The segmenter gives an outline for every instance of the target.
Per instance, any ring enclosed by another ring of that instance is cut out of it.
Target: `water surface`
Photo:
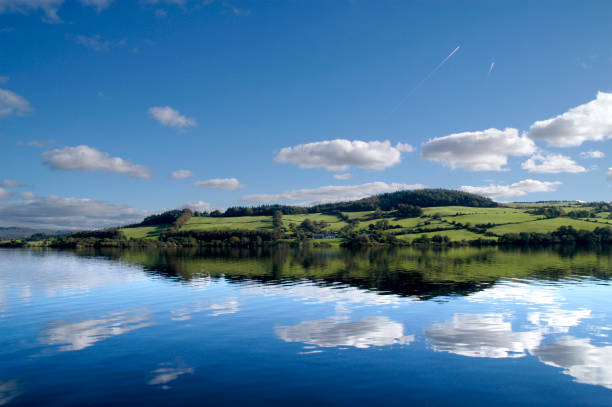
[[[609,253],[536,251],[463,248],[441,251],[405,249],[352,252],[340,250],[281,249],[270,252],[236,251],[111,251],[93,252],[0,250],[0,405],[241,405],[442,405],[612,405],[612,290],[608,282],[612,271],[612,257]]]

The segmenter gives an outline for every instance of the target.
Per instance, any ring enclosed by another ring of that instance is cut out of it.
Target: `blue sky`
[[[203,209],[281,201],[293,204],[355,198],[374,193],[422,186],[461,189],[485,194],[501,201],[575,199],[609,201],[612,125],[612,6],[609,2],[545,1],[360,1],[42,0],[0,0],[0,181],[0,225],[67,227],[100,226],[130,221],[152,211],[189,205]],[[187,169],[194,177],[175,179],[171,173]]]

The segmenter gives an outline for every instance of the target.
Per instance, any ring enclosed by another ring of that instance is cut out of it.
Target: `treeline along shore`
[[[8,239],[0,242],[0,247],[53,247],[60,248],[105,247],[258,247],[285,244],[293,245],[308,244],[323,247],[336,245],[355,248],[367,246],[522,246],[543,247],[556,245],[601,246],[612,244],[612,204],[604,202],[547,202],[500,204],[484,197],[460,191],[437,189],[423,189],[384,194],[353,201],[316,205],[309,207],[278,205],[266,205],[254,207],[233,207],[223,211],[199,212],[188,209],[173,210],[149,216],[139,223],[122,227],[69,233],[56,236],[37,234],[25,239]]]

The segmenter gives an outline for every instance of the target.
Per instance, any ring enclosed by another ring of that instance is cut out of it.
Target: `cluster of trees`
[[[177,210],[172,210],[164,212],[160,214],[151,215],[147,217],[139,224],[133,225],[129,226],[147,226],[164,225],[168,225],[173,223],[183,214],[183,210]]]
[[[546,246],[554,244],[560,244],[565,245],[569,244],[584,245],[603,245],[612,243],[612,229],[609,227],[600,227],[596,228],[592,231],[582,230],[577,230],[570,226],[561,226],[556,231],[549,233],[529,233],[525,232],[514,234],[506,234],[499,237],[498,242],[501,245],[539,246]]]
[[[194,216],[194,212],[190,209],[188,208],[183,210],[181,214],[172,224],[172,225],[169,230],[171,232],[176,232],[190,219]]]
[[[275,242],[277,237],[273,231],[265,230],[211,230],[209,231],[181,231],[173,232],[169,231],[163,232],[160,236],[160,241],[170,243],[174,245],[187,247],[194,246],[233,247],[255,247]]]

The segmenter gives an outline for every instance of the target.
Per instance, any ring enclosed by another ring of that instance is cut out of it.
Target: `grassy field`
[[[170,225],[159,225],[155,226],[146,226],[130,228],[123,228],[119,230],[128,238],[150,238],[154,239],[158,238],[161,232],[166,229]]]
[[[488,237],[481,234],[474,233],[464,229],[460,229],[458,230],[452,230],[432,232],[409,234],[402,235],[396,236],[402,240],[411,241],[424,235],[430,238],[437,235],[443,236],[447,236],[452,241],[460,241],[464,240],[469,241],[479,239],[497,239],[493,237]]]
[[[546,219],[528,222],[499,226],[489,229],[489,231],[498,235],[509,233],[534,232],[539,233],[547,233],[555,230],[562,226],[571,226],[578,230],[587,230],[591,231],[598,227],[606,226],[597,222],[589,222],[581,220],[560,217],[558,218]]]
[[[288,227],[290,223],[296,224],[294,226],[299,226],[305,219],[309,219],[312,221],[322,222],[323,221],[329,224],[328,230],[339,230],[348,225],[346,222],[340,220],[337,216],[327,215],[317,213],[315,214],[287,215],[283,215],[282,219],[284,227]]]
[[[181,229],[182,231],[199,230],[231,229],[254,230],[273,230],[272,217],[268,216],[245,216],[243,217],[192,217]]]
[[[593,230],[598,227],[612,226],[609,212],[602,212],[587,220],[575,219],[564,216],[548,219],[541,215],[528,214],[527,211],[552,204],[524,204],[520,203],[494,208],[482,208],[454,206],[423,208],[423,217],[397,219],[389,213],[383,213],[384,218],[374,218],[375,211],[349,212],[343,213],[350,219],[359,221],[355,230],[364,231],[384,219],[392,227],[391,232],[402,233],[398,238],[410,241],[424,234],[429,237],[437,235],[447,236],[454,241],[496,238],[486,237],[483,233],[475,233],[464,228],[466,224],[473,226],[490,224],[486,231],[499,236],[508,233],[532,232],[545,233],[554,231],[561,226],[571,226],[578,230]],[[218,229],[273,230],[272,216],[246,216],[244,217],[192,217],[180,230],[185,231],[202,231]],[[340,230],[349,224],[337,216],[318,213],[313,214],[283,215],[282,221],[286,231],[290,229],[289,225],[293,224],[296,228],[305,220],[328,223],[324,231],[331,232]],[[169,225],[120,229],[127,238],[157,238]],[[554,205],[565,211],[577,209],[586,209],[594,212],[595,208],[585,208],[576,203],[560,203]],[[286,237],[291,240],[291,231]]]

